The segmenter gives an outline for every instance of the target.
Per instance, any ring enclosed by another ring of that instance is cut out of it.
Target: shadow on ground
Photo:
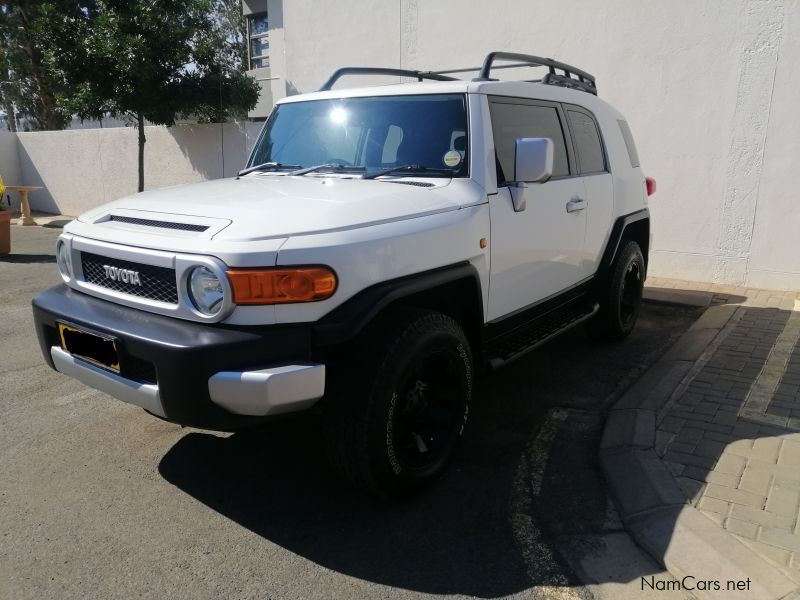
[[[484,382],[473,407],[469,431],[453,466],[432,489],[404,503],[381,503],[357,494],[333,478],[324,460],[319,421],[309,418],[281,422],[256,432],[238,433],[226,438],[204,433],[186,434],[163,458],[158,469],[165,479],[214,510],[281,547],[339,573],[393,587],[435,594],[462,594],[491,599],[541,586],[578,587],[580,583],[548,545],[548,523],[540,523],[539,511],[550,521],[573,523],[605,521],[609,510],[597,463],[598,426],[582,437],[583,441],[571,457],[562,457],[553,463],[558,470],[571,469],[581,477],[593,477],[594,486],[584,485],[567,505],[556,505],[564,499],[556,495],[550,504],[532,507],[525,502],[528,474],[518,472],[528,446],[539,430],[543,417],[552,406],[566,406],[601,424],[606,410],[622,392],[680,336],[702,310],[648,304],[635,334],[623,344],[603,345],[587,341],[582,331],[572,331]]]

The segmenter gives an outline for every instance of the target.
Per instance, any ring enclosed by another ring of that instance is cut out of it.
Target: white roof
[[[591,110],[601,110],[611,108],[608,104],[592,94],[578,90],[536,82],[514,81],[444,81],[401,83],[367,87],[343,88],[308,93],[286,97],[275,103],[280,104],[306,101],[358,97],[463,93],[500,95],[572,103],[587,107]]]

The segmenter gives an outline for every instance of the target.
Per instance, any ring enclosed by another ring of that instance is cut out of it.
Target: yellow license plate
[[[119,357],[117,342],[114,338],[85,330],[75,326],[59,322],[57,324],[62,349],[76,357],[98,366],[116,373],[120,373]]]

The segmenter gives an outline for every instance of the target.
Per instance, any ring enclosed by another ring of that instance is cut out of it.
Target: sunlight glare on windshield
[[[330,112],[330,120],[335,124],[345,124],[347,120],[347,114],[346,110],[340,107],[334,107]]]

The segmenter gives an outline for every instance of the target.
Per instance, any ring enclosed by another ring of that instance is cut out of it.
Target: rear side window
[[[553,177],[569,175],[569,166],[564,135],[558,112],[555,107],[524,104],[513,104],[501,102],[490,102],[490,108],[498,171],[498,185],[503,185],[514,178],[515,144],[517,138],[550,138],[554,144],[554,160]]]
[[[593,118],[586,113],[573,110],[567,110],[568,117],[578,158],[580,174],[586,174],[602,172],[606,171],[606,167],[602,145],[597,127]]]
[[[640,167],[640,162],[638,154],[631,131],[627,122],[623,120],[617,120],[627,149],[632,167]]]

